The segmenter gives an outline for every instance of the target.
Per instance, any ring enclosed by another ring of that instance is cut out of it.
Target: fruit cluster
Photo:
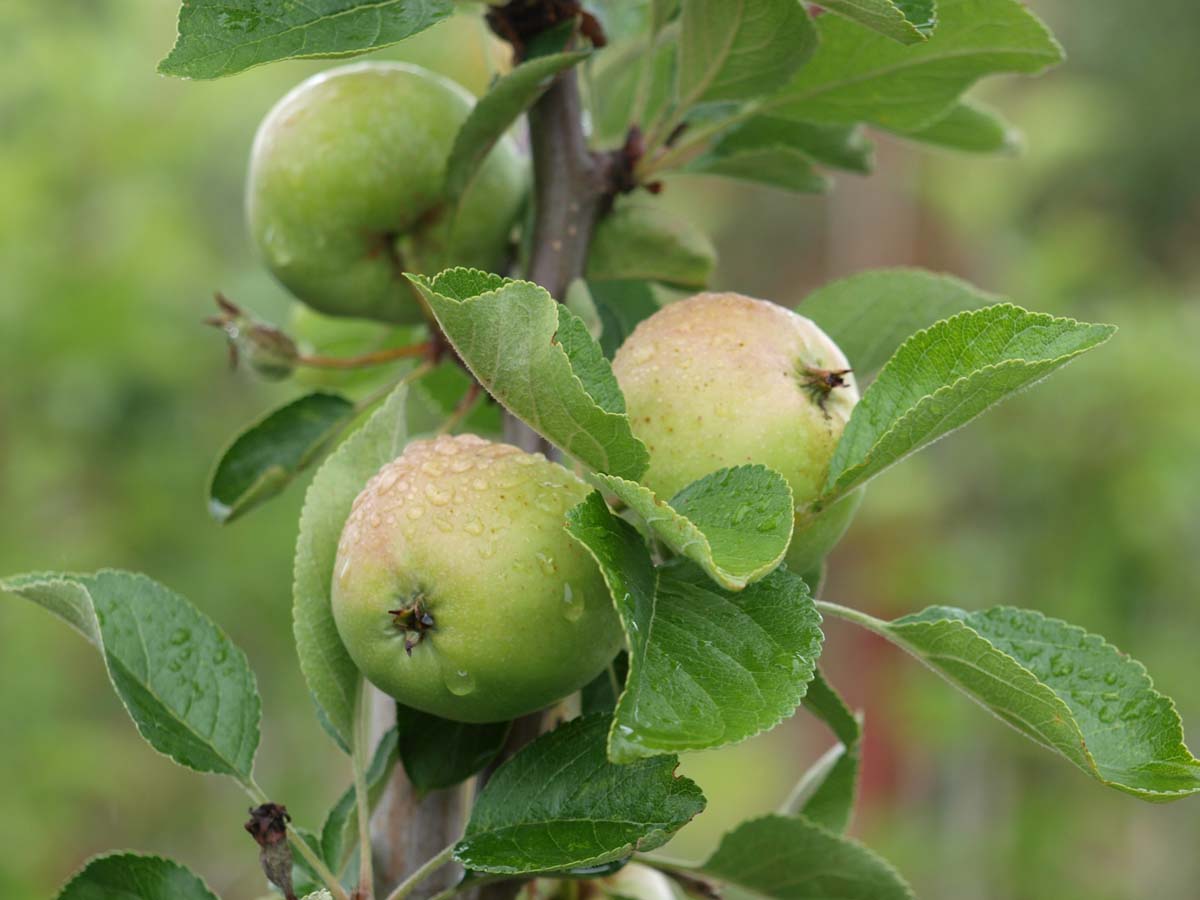
[[[540,709],[568,695],[602,672],[622,645],[622,632],[606,585],[593,559],[563,530],[564,513],[588,495],[589,485],[555,461],[471,435],[414,441],[364,487],[342,532],[331,595],[337,628],[354,661],[371,682],[410,707],[466,722],[502,721]],[[402,273],[435,271],[451,263],[495,269],[502,261],[525,190],[524,166],[510,138],[497,142],[460,207],[448,212],[439,191],[456,132],[471,110],[470,97],[449,82],[414,66],[365,62],[336,69],[303,82],[268,114],[256,137],[249,176],[247,209],[251,230],[271,271],[309,309],[328,315],[403,323],[421,322],[426,313]],[[790,485],[796,505],[796,529],[786,562],[793,571],[810,574],[845,531],[860,499],[859,491],[815,515],[808,511],[822,487],[832,453],[860,395],[844,354],[812,321],[774,304],[732,293],[705,293],[667,305],[638,324],[612,361],[634,432],[651,452],[643,483],[664,500],[717,469],[756,462],[781,473]]]

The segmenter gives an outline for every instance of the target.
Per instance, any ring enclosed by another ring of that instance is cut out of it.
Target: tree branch
[[[572,70],[561,74],[528,113],[533,158],[535,215],[528,278],[546,288],[556,299],[563,300],[570,283],[584,274],[588,249],[595,225],[610,201],[608,158],[589,151],[582,126],[582,113],[576,72]]]
[[[561,302],[570,284],[584,274],[588,250],[595,225],[610,206],[613,195],[613,155],[592,153],[583,130],[582,107],[576,73],[569,71],[560,74],[528,113],[533,161],[534,217],[531,255],[526,277],[544,287]],[[462,791],[439,791],[418,799],[399,766],[374,821],[373,837],[381,883],[386,891],[461,834],[465,822]],[[505,440],[529,451],[551,452],[547,442],[510,414],[505,414]],[[497,764],[536,737],[542,725],[540,713],[519,719]],[[523,882],[509,879],[482,886],[474,893],[478,900],[512,900]],[[447,867],[420,886],[413,896],[421,898],[449,886],[445,878],[458,867]],[[484,784],[494,765],[479,776],[478,785]]]

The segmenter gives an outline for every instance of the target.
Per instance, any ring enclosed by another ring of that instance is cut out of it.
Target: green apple
[[[518,900],[600,900],[607,897],[616,900],[680,900],[680,894],[676,892],[673,881],[657,869],[637,863],[629,863],[611,875],[588,879],[564,879],[538,878],[526,884],[518,895]]]
[[[415,441],[371,479],[355,502],[341,536],[332,586],[332,612],[345,647],[368,680],[406,705],[450,719],[468,722],[504,721],[539,709],[573,693],[601,672],[622,645],[623,634],[610,596],[596,563],[564,530],[564,513],[588,495],[589,487],[560,465],[516,448],[470,435]]]
[[[525,193],[526,169],[511,138],[503,137],[486,159],[455,215],[443,204],[442,189],[447,159],[458,131],[474,104],[471,95],[454,83],[418,67],[400,63],[365,62],[341,67],[311,77],[285,96],[266,116],[255,137],[248,176],[246,210],[251,234],[271,272],[300,300],[325,314],[410,323],[422,320],[422,310],[401,272],[435,272],[453,264],[493,270],[502,260]]]
[[[640,323],[615,355],[613,369],[623,391],[634,433],[646,443],[652,459],[642,482],[667,500],[692,482],[720,468],[750,463],[762,464],[783,474],[791,487],[796,505],[796,531],[786,560],[793,570],[803,574],[812,571],[845,531],[862,496],[857,492],[817,515],[809,509],[820,494],[833,452],[860,395],[843,352],[814,322],[776,304],[732,293],[703,293],[667,306]]]

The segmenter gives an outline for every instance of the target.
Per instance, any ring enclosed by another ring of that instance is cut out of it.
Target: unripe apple
[[[606,667],[622,644],[622,631],[610,596],[596,563],[564,530],[564,512],[588,495],[589,488],[562,466],[512,446],[464,435],[415,441],[374,476],[356,500],[340,539],[332,587],[332,612],[346,649],[369,681],[404,704],[446,718],[468,722],[503,721],[540,709],[578,690]]]
[[[501,261],[525,191],[525,168],[510,137],[502,138],[485,160],[454,216],[443,203],[442,190],[446,163],[456,135],[474,102],[468,93],[450,81],[418,67],[399,63],[366,62],[340,67],[308,79],[284,97],[266,116],[254,140],[247,186],[247,216],[251,233],[269,269],[298,298],[323,313],[407,323],[421,321],[421,309],[401,272],[435,272],[452,264],[492,269]]]
[[[667,306],[641,322],[614,356],[613,370],[625,395],[633,431],[650,449],[650,466],[641,481],[667,500],[686,485],[720,468],[750,463],[762,464],[781,473],[792,488],[797,511],[796,529],[787,559],[790,568],[802,574],[813,569],[844,533],[862,496],[857,492],[815,516],[807,510],[821,492],[833,452],[860,394],[843,353],[815,323],[776,304],[732,293],[703,293]]]
[[[679,900],[680,895],[676,892],[672,880],[661,872],[649,866],[636,863],[629,863],[610,876],[586,879],[567,879],[537,878],[525,885],[518,896],[519,900],[602,900],[606,898],[619,898],[623,900]]]

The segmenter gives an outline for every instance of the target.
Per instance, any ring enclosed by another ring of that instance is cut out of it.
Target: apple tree
[[[146,741],[182,766],[230,777],[253,801],[249,830],[267,880],[284,898],[577,897],[581,886],[615,897],[907,898],[913,892],[893,866],[849,836],[863,725],[822,673],[823,617],[843,618],[895,644],[998,717],[1102,785],[1156,803],[1200,792],[1200,764],[1185,746],[1179,716],[1139,663],[1084,628],[1023,608],[932,607],[887,621],[822,597],[825,557],[848,529],[872,478],[1111,338],[1115,328],[1032,312],[950,277],[911,269],[868,272],[823,286],[793,310],[736,293],[707,292],[716,256],[707,235],[657,202],[679,173],[765,184],[803,196],[830,189],[829,171],[870,169],[872,129],[922,144],[979,153],[1004,149],[1012,128],[965,95],[985,75],[1040,73],[1063,55],[1048,29],[1018,0],[519,0],[461,5],[510,47],[512,64],[477,102],[451,82],[413,65],[372,61],[335,64],[282,97],[260,125],[248,170],[245,216],[263,263],[297,301],[291,321],[269,324],[221,294],[214,317],[235,359],[265,378],[294,380],[297,396],[243,429],[218,457],[207,495],[213,518],[232,524],[312,472],[295,546],[293,623],[298,658],[324,732],[346,753],[348,788],[322,822],[295,822],[255,772],[261,704],[247,657],[200,608],[148,576],[120,571],[24,574],[0,580],[3,591],[35,601],[70,624],[101,654],[113,686]],[[159,67],[166,75],[207,80],[285,59],[352,56],[400,42],[453,13],[452,0],[183,0],[177,44]],[[834,745],[773,814],[737,825],[706,861],[677,861],[654,852],[705,808],[702,786],[675,774],[678,753],[728,746],[772,728],[801,709],[830,731]],[[88,861],[59,897],[212,900],[200,877],[162,858],[118,852]]]

